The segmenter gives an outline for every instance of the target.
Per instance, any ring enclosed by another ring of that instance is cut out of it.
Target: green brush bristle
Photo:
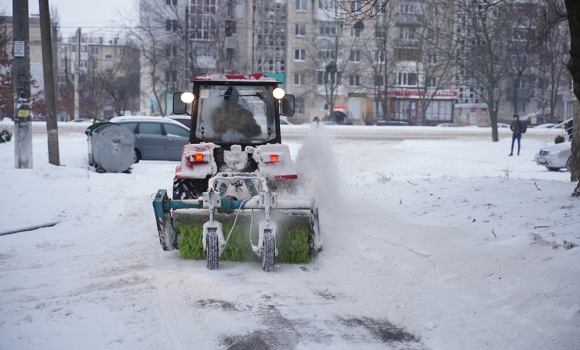
[[[286,263],[310,263],[310,257],[308,250],[308,237],[311,233],[309,219],[305,217],[289,217],[277,221],[276,243],[278,251],[277,262]],[[181,241],[179,247],[181,258],[202,260],[206,258],[202,243],[203,225],[208,219],[208,215],[189,212],[187,214],[175,215],[174,220],[181,235]],[[231,234],[224,250],[219,259],[226,261],[260,261],[259,257],[253,252],[249,239],[250,220],[249,215],[245,214],[239,217]],[[225,239],[227,239],[236,214],[224,215],[216,215],[216,220],[222,223],[222,229]],[[252,241],[254,245],[258,245],[258,221],[255,217],[252,226]]]

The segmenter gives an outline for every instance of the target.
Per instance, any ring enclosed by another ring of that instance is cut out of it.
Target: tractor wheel
[[[262,266],[264,271],[269,272],[274,271],[275,259],[275,242],[274,235],[269,231],[265,231],[263,240],[262,261]]]
[[[208,180],[204,179],[179,179],[175,178],[173,184],[173,199],[178,200],[195,199],[200,197],[203,192],[207,190],[207,184]]]
[[[210,270],[216,270],[218,267],[219,245],[218,237],[215,231],[211,231],[207,233],[206,240],[206,254],[207,268]]]

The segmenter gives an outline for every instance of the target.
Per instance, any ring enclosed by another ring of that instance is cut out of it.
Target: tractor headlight
[[[194,98],[195,98],[193,93],[189,92],[185,92],[181,94],[181,101],[187,104],[193,102]]]
[[[280,99],[282,99],[285,95],[285,91],[281,88],[275,88],[273,91],[273,97],[279,100]]]

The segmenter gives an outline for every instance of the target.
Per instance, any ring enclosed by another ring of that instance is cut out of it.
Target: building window
[[[173,20],[167,19],[166,22],[166,31],[171,31],[176,32],[178,27],[177,22],[177,20]]]
[[[304,75],[301,73],[298,73],[294,74],[294,84],[295,86],[299,86],[304,84]]]
[[[427,54],[427,63],[432,64],[436,64],[438,61],[438,57],[437,53],[431,52]]]
[[[173,6],[177,5],[177,0],[166,0],[166,5],[175,5]]]
[[[295,49],[295,52],[294,57],[295,61],[305,61],[305,49]]]
[[[351,37],[357,37],[355,38],[361,37],[362,33],[362,29],[360,28],[356,28],[352,27],[351,30]]]
[[[519,100],[518,102],[517,100],[517,111],[515,110],[514,105],[512,102],[511,107],[512,113],[522,113],[526,111],[526,101]]]
[[[165,50],[166,57],[171,58],[173,58],[177,57],[177,49],[178,49],[177,45],[166,45]]]
[[[335,4],[336,0],[319,0],[319,8],[322,9],[328,10],[341,9],[338,3]]]
[[[417,84],[417,74],[415,73],[398,73],[397,76],[397,84],[401,86],[416,86]]]
[[[93,55],[98,55],[99,50],[98,47],[93,47],[91,50]]]
[[[65,59],[60,59],[59,69],[66,69],[66,63],[67,63]]]
[[[428,40],[433,40],[437,39],[437,33],[436,29],[431,28],[429,29],[428,30]]]
[[[306,34],[306,24],[295,24],[295,36],[305,36]]]
[[[380,51],[375,51],[375,63],[385,63],[386,61],[386,51],[384,50],[378,50]]]
[[[296,4],[295,9],[297,11],[306,11],[307,7],[306,8],[307,4],[306,0],[296,0]]]
[[[375,10],[376,14],[382,14],[386,13],[386,3],[384,2],[376,2],[375,5]]]
[[[412,27],[400,27],[399,30],[399,38],[402,39],[414,39],[415,35],[414,37],[415,29]]]
[[[401,4],[400,7],[399,12],[402,13],[416,13],[416,5],[412,4]]]
[[[192,18],[191,25],[190,36],[195,39],[204,40],[211,40],[215,31],[216,27],[215,23],[215,19],[208,16],[202,17]]]
[[[354,1],[350,3],[351,11],[352,13],[356,13],[361,12],[362,6],[361,2],[355,1]]]
[[[375,86],[383,86],[384,84],[384,77],[381,75],[375,75],[374,80]]]
[[[111,54],[106,54],[105,57],[106,60],[111,60],[113,58]]]
[[[177,71],[175,70],[166,70],[165,72],[166,80],[165,78],[166,83],[177,82]]]
[[[297,97],[295,100],[295,114],[299,115],[303,115],[305,112],[305,99],[302,97]]]
[[[360,76],[358,75],[350,75],[349,78],[349,86],[353,87],[357,87],[360,86]]]
[[[63,54],[67,54],[68,50],[69,49],[65,46],[60,46],[59,49],[59,53]]]
[[[437,78],[435,77],[427,77],[427,79],[426,84],[428,88],[436,88],[437,86]]]
[[[337,26],[333,24],[325,23],[324,22],[320,24],[319,29],[319,33],[320,35],[333,36],[337,35]]]
[[[341,83],[341,72],[337,72],[333,73],[322,71],[317,71],[317,84],[320,85],[327,85],[325,84],[336,85],[334,84],[340,85]]]
[[[383,25],[379,25],[375,26],[375,37],[378,38],[386,38],[387,36],[387,27]]]
[[[342,51],[338,51],[338,57],[335,57],[337,52],[335,51],[337,50],[319,50],[318,53],[318,59],[323,60],[334,60],[335,58],[342,59],[343,55],[342,56]]]
[[[350,61],[353,62],[360,62],[361,58],[361,51],[358,50],[354,50],[350,52]]]
[[[66,83],[66,76],[64,75],[58,75],[57,78],[57,82],[60,84]]]
[[[217,12],[217,0],[190,0],[191,6],[191,15],[215,15]],[[228,4],[228,5],[232,2],[229,2]],[[229,6],[228,9],[229,11]]]

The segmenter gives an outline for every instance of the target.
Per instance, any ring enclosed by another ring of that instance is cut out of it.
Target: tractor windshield
[[[197,112],[197,124],[195,128],[196,137],[204,141],[220,143],[260,144],[276,139],[275,114],[275,101],[272,95],[273,86],[221,85],[202,85],[199,90]]]

